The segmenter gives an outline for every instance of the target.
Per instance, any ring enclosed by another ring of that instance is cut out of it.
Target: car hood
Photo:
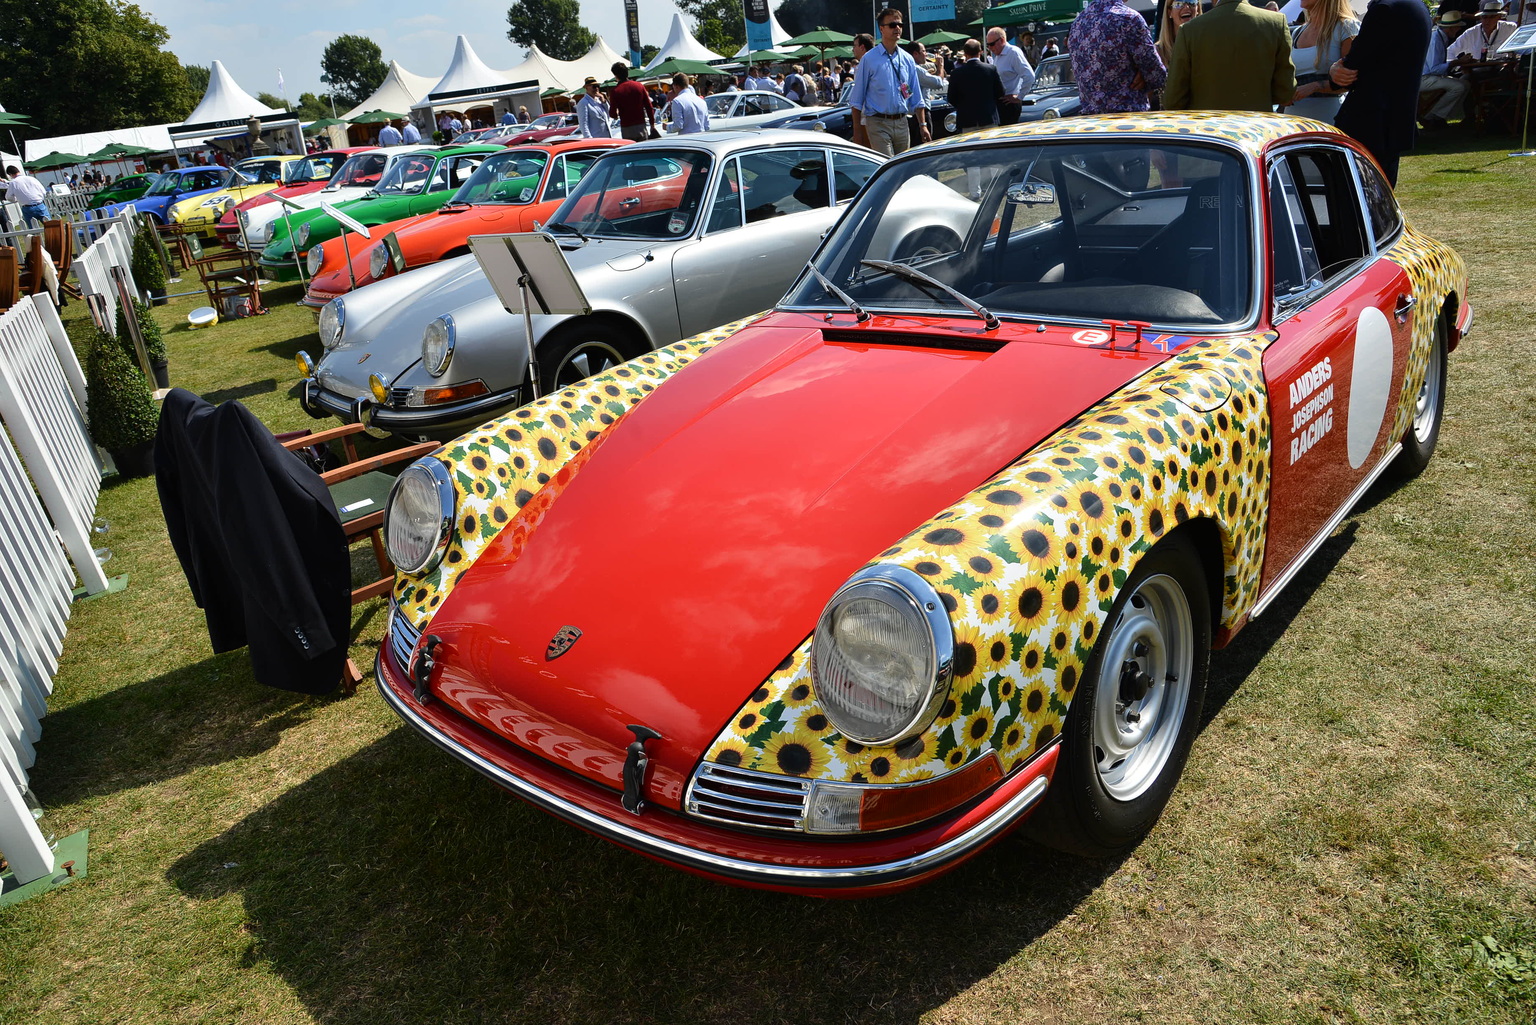
[[[929,330],[912,318],[885,317],[825,335],[820,317],[779,312],[721,344],[669,379],[584,450],[520,511],[455,584],[427,628],[446,643],[433,693],[472,719],[544,757],[605,785],[619,789],[630,724],[648,725],[663,736],[646,747],[655,767],[653,796],[675,808],[697,759],[752,692],[810,633],[826,602],[849,575],[931,516],[963,497],[1101,398],[1168,357],[1162,353],[1109,352],[1072,343],[1069,330],[1006,325],[998,352],[965,351],[986,335],[971,321]],[[554,660],[546,652],[554,636],[566,626],[582,631],[576,643]]]

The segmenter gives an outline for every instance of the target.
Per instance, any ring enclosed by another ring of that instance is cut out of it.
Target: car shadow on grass
[[[31,771],[31,786],[47,804],[63,805],[160,782],[197,769],[255,755],[277,744],[285,730],[300,723],[319,702],[315,698],[256,685],[244,649],[215,656],[145,681],[124,686],[48,714],[37,764]],[[48,749],[67,752],[67,757],[47,757]]]
[[[662,866],[570,827],[522,803],[401,728],[302,784],[177,861],[167,873],[172,884],[197,901],[240,894],[249,920],[244,962],[276,971],[319,1022],[347,1025],[498,1021],[711,1022],[913,1021],[992,974],[1071,914],[1119,865],[1085,862],[1009,839],[944,877],[906,894],[856,901],[829,901],[726,887]]]

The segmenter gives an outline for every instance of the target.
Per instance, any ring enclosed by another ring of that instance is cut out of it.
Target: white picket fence
[[[107,222],[89,222],[93,224],[107,223],[106,229],[75,258],[73,270],[84,294],[99,294],[106,298],[109,317],[109,328],[115,321],[119,298],[110,273],[113,267],[121,267],[134,294],[138,294],[130,269],[133,225],[130,213],[126,213]]]

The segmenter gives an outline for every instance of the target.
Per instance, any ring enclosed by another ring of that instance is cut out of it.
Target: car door
[[[820,236],[835,220],[839,212],[832,202],[828,152],[820,147],[777,146],[745,151],[725,160],[705,212],[702,234],[696,241],[678,249],[673,256],[674,289],[683,337],[773,307],[806,263]]]
[[[1267,171],[1273,321],[1278,337],[1265,352],[1263,363],[1272,420],[1271,501],[1262,588],[1287,579],[1326,537],[1374,476],[1393,443],[1390,427],[1410,345],[1411,288],[1404,269],[1380,257],[1363,202],[1354,156],[1341,146],[1313,145],[1281,150],[1270,159]]]

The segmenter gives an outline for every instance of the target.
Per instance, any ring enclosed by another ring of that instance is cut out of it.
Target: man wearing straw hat
[[[1460,115],[1470,88],[1466,80],[1452,74],[1447,51],[1464,29],[1466,24],[1460,10],[1448,9],[1438,17],[1436,28],[1432,35],[1420,82],[1420,96],[1436,96],[1434,104],[1420,119],[1421,126],[1427,129],[1444,127],[1453,115]]]

